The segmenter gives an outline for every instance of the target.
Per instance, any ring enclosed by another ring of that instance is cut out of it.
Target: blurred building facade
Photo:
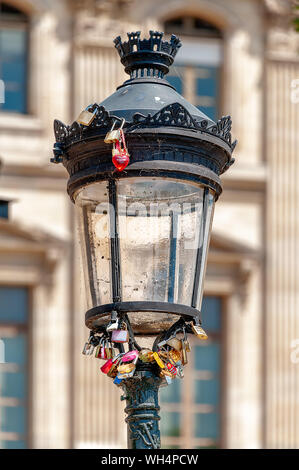
[[[66,171],[49,163],[54,138],[52,124],[54,117],[70,124],[88,104],[101,101],[127,78],[112,43],[115,36],[140,29],[145,36],[150,28],[177,34],[184,42],[168,79],[180,93],[214,119],[230,113],[233,119],[233,134],[238,140],[235,164],[223,178],[224,191],[216,207],[206,280],[202,319],[211,339],[203,346],[194,341],[184,381],[161,391],[163,447],[299,448],[299,369],[294,348],[299,335],[297,262],[299,225],[296,209],[299,205],[298,180],[299,70],[298,50],[299,40],[291,25],[291,2],[282,0],[109,0],[8,0],[0,3],[0,77],[5,83],[5,102],[0,105],[0,156],[2,163],[0,178],[0,337],[5,345],[5,363],[0,364],[0,448],[53,448],[90,447],[107,448],[126,447],[126,430],[120,392],[100,371],[97,360],[81,356],[81,351],[88,334],[84,324],[85,305],[74,209],[66,193]]]

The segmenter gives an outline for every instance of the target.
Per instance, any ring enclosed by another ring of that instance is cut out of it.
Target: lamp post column
[[[143,365],[138,367],[133,377],[128,380],[123,380],[122,385],[125,394],[123,399],[126,399],[126,406],[125,411],[127,415],[126,419],[127,429],[128,449],[160,449],[159,411],[160,409],[158,402],[158,395],[159,389],[162,379],[155,374],[154,367],[150,366],[146,367]]]

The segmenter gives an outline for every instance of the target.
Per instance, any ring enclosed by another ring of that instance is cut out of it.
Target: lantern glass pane
[[[178,303],[191,305],[196,264],[196,258],[203,207],[203,200],[204,188],[186,183],[159,179],[140,178],[133,180],[122,180],[118,183],[120,251],[122,278],[122,301],[150,301]]]
[[[85,288],[88,308],[103,304],[110,303],[112,300],[111,294],[110,265],[110,237],[109,214],[109,205],[108,186],[106,181],[97,183],[87,186],[80,191],[76,198],[76,205],[78,209],[79,234],[84,272]]]

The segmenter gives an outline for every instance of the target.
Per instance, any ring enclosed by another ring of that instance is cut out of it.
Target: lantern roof
[[[147,39],[140,39],[140,31],[127,33],[128,41],[122,42],[120,35],[114,40],[115,46],[121,58],[121,62],[125,67],[125,72],[130,75],[130,79],[126,81],[122,85],[118,87],[117,91],[100,103],[108,111],[128,121],[132,121],[139,115],[152,115],[164,108],[174,103],[178,103],[199,122],[203,121],[207,121],[208,125],[216,124],[211,119],[180,95],[170,83],[163,78],[169,71],[178,50],[182,45],[180,39],[173,34],[169,41],[163,41],[163,32],[153,31],[149,31],[150,37]]]
[[[171,171],[172,167],[180,168],[181,172],[195,178],[204,175],[205,180],[213,181],[210,186],[220,195],[221,187],[219,176],[227,170],[234,161],[232,153],[236,144],[231,137],[231,119],[228,115],[215,122],[181,96],[164,77],[168,72],[181,42],[174,34],[169,41],[164,41],[162,32],[150,31],[148,39],[140,39],[140,32],[128,33],[128,41],[123,42],[119,36],[114,42],[125,70],[130,76],[113,94],[100,103],[91,104],[84,110],[91,119],[84,121],[79,118],[70,125],[66,125],[58,120],[54,121],[55,140],[53,163],[63,162],[70,175],[68,191],[72,196],[79,184],[86,184],[93,178],[119,177],[138,174],[142,171]],[[117,126],[122,126],[130,155],[130,162],[124,173],[115,173],[115,168],[111,161],[111,146],[104,142],[105,135],[118,122]]]

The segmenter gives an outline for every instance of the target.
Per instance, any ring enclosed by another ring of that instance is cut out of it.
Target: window
[[[4,361],[0,362],[0,449],[14,449],[26,447],[27,415],[26,405],[27,397],[27,376],[26,372],[27,364],[28,335],[27,337],[29,298],[28,288],[22,287],[12,287],[0,286],[0,336],[1,342],[4,347]]]
[[[187,17],[170,20],[165,23],[164,28],[167,33],[175,33],[183,38],[183,47],[179,49],[175,62],[166,78],[175,88],[182,95],[196,106],[209,117],[215,121],[219,118],[219,110],[220,106],[219,99],[220,69],[222,58],[222,35],[220,30],[207,22],[200,19]]]
[[[0,78],[4,83],[4,103],[0,103],[0,110],[23,113],[27,112],[27,54],[28,32],[28,18],[22,12],[3,2],[0,2]]]
[[[8,219],[9,213],[9,201],[7,200],[0,200],[0,217]]]
[[[160,393],[161,409],[161,427],[162,447],[167,448],[218,448],[221,444],[221,424],[220,401],[221,377],[221,332],[223,320],[221,315],[222,305],[222,298],[209,296],[203,298],[202,313],[203,325],[209,336],[209,340],[201,341],[190,335],[189,339],[191,351],[188,355],[188,364],[184,369],[185,379],[175,379],[172,385],[161,389]]]

